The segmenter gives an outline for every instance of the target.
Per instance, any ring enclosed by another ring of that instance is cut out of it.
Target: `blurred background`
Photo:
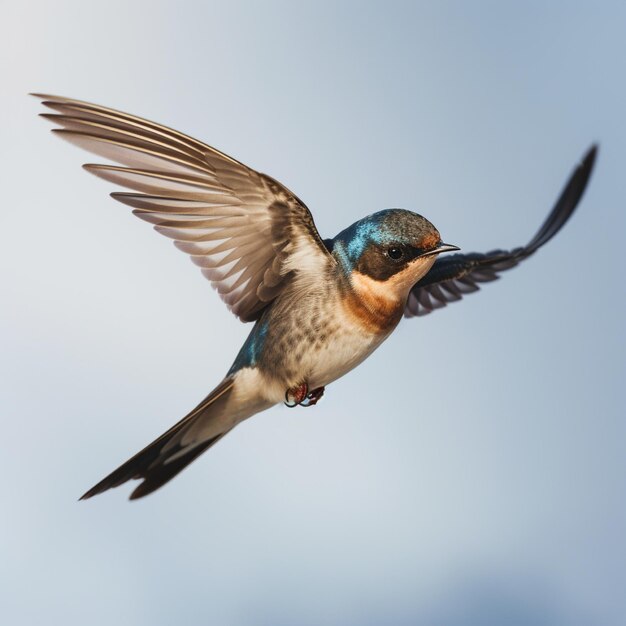
[[[626,178],[626,5],[622,2],[121,2],[59,2],[0,2],[0,51],[3,129],[0,145],[3,191],[0,256],[0,406],[3,428],[0,440],[0,602],[4,624],[168,625],[197,623],[227,625],[619,625],[626,623],[626,433],[623,391],[626,369],[624,258]],[[356,219],[383,208],[403,207],[425,214],[448,241],[472,252],[525,244],[539,227],[577,161],[594,140],[602,144],[597,167],[579,210],[561,233],[532,259],[475,295],[422,319],[407,320],[370,360],[328,389],[322,404],[308,411],[277,407],[243,424],[168,486],[145,500],[128,503],[128,485],[86,502],[76,502],[84,491],[184,415],[223,377],[249,329],[233,318],[187,258],[106,194],[115,189],[79,169],[96,158],[52,137],[30,90],[57,93],[129,111],[186,132],[281,180],[310,206],[322,236],[332,236]]]

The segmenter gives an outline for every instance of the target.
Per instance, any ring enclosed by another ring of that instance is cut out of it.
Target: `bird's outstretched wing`
[[[73,143],[119,165],[86,164],[86,170],[109,181],[131,189],[133,193],[112,193],[115,199],[134,208],[134,214],[153,225],[158,232],[175,240],[175,246],[189,254],[216,289],[231,311],[243,321],[254,321],[278,294],[294,272],[319,271],[334,260],[322,242],[308,208],[288,189],[270,177],[255,171],[213,148],[188,136],[158,124],[111,109],[80,101],[42,94],[32,94],[43,99],[43,105],[56,112],[41,115],[60,126],[52,131]]]
[[[486,253],[462,253],[438,258],[431,269],[410,291],[405,310],[405,317],[423,316],[436,309],[442,308],[451,302],[460,300],[465,295],[479,290],[479,283],[488,282],[499,279],[499,273],[514,267],[546,243],[562,228],[574,211],[582,196],[588,182],[597,153],[597,146],[593,145],[588,151],[571,176],[550,214],[536,234],[526,246],[517,248],[510,251],[496,250]]]

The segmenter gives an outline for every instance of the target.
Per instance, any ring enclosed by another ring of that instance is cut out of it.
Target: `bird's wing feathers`
[[[409,317],[425,315],[436,309],[445,307],[448,303],[460,300],[465,295],[479,290],[479,283],[488,282],[499,279],[499,273],[514,267],[546,243],[562,228],[574,211],[584,192],[592,170],[598,147],[594,146],[586,154],[582,161],[574,171],[550,214],[536,234],[526,246],[517,248],[510,251],[496,250],[486,253],[455,254],[438,258],[431,269],[410,291],[405,310],[405,316]]]
[[[158,124],[108,108],[55,96],[36,94],[54,114],[41,114],[61,127],[53,130],[74,144],[120,165],[89,164],[84,166],[88,171],[111,182],[132,189],[133,193],[112,193],[115,199],[132,207],[137,216],[152,224],[158,232],[175,240],[175,245],[188,254],[211,282],[232,312],[245,322],[257,319],[264,308],[275,298],[294,271],[320,272],[326,264],[334,262],[320,238],[308,208],[293,194],[277,181],[246,166],[213,148],[188,136]]]

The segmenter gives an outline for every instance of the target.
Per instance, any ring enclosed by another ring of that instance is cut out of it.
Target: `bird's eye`
[[[404,256],[404,252],[401,248],[397,247],[392,247],[387,250],[387,254],[392,260],[397,261],[401,260]]]

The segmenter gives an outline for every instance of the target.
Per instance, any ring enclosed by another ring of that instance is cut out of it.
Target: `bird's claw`
[[[292,408],[299,405],[306,400],[308,393],[308,387],[307,383],[303,383],[295,387],[288,389],[285,394],[285,400],[284,402],[287,407]]]
[[[305,407],[314,406],[322,397],[324,395],[325,387],[318,387],[308,393],[304,401],[300,404]]]
[[[324,393],[325,389],[324,387],[318,387],[309,392],[307,383],[303,383],[295,387],[288,389],[285,394],[285,405],[290,408],[297,406],[309,407],[315,405],[320,400]]]

